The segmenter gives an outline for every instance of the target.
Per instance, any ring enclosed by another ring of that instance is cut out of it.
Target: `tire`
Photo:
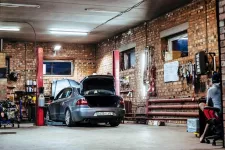
[[[73,125],[72,120],[71,113],[69,109],[67,109],[65,115],[65,123],[68,127],[72,127]]]
[[[119,126],[120,122],[110,122],[108,123],[112,126],[110,127],[115,127]]]
[[[45,119],[47,122],[51,120],[49,109],[48,111],[47,109]]]

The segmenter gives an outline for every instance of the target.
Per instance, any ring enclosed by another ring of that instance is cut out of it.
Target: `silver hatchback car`
[[[108,123],[112,126],[118,126],[123,118],[125,114],[124,103],[123,99],[115,94],[114,80],[113,76],[103,75],[94,75],[86,77],[82,80],[79,87],[69,87],[62,89],[48,107],[46,114],[46,120],[63,121],[65,122],[67,126],[72,126],[81,123]]]

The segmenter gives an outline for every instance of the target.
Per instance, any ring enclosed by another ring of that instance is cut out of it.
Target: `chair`
[[[204,115],[205,115],[207,119],[207,123],[209,124],[209,129],[211,134],[212,132],[211,136],[209,136],[205,137],[205,141],[208,143],[210,143],[209,139],[210,140],[211,139],[213,140],[212,145],[215,146],[216,146],[216,141],[218,140],[222,140],[223,138],[223,129],[222,120],[220,116],[219,117],[219,113],[220,109],[214,107],[210,107],[208,106],[204,108]]]

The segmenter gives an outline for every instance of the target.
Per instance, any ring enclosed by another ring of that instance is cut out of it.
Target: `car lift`
[[[37,85],[37,94],[36,98],[37,96],[36,105],[36,125],[39,126],[44,126],[44,108],[38,106],[39,102],[38,98],[40,94],[39,91],[39,89],[43,87],[43,48],[40,48],[40,47],[36,49],[37,59],[37,71],[36,69],[37,73],[36,75]]]

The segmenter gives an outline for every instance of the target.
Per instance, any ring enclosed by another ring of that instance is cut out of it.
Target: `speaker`
[[[197,75],[205,75],[207,72],[208,59],[206,53],[203,51],[196,53],[195,58],[196,72]]]

